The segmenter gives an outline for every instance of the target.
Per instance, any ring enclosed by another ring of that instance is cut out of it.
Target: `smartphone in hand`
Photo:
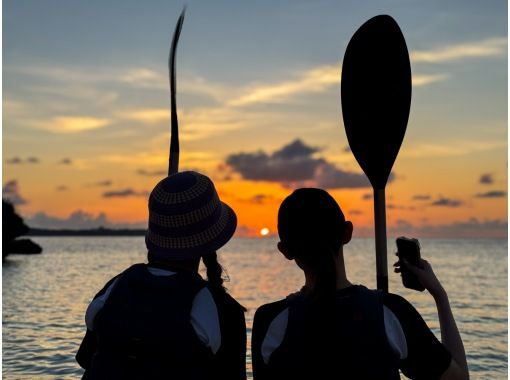
[[[417,239],[402,237],[396,239],[397,250],[398,250],[397,254],[400,260],[405,259],[409,265],[413,265],[418,266],[420,259],[420,247],[419,243]],[[411,272],[403,265],[401,265],[400,268],[404,287],[420,291],[424,291],[425,287],[421,284],[417,277]]]

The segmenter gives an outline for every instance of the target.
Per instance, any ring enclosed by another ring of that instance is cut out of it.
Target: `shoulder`
[[[225,291],[214,287],[208,286],[206,282],[204,287],[199,293],[205,294],[209,294],[212,299],[216,305],[218,309],[224,312],[236,313],[244,314],[245,309],[238,301]]]
[[[261,322],[266,321],[269,323],[279,314],[289,306],[287,299],[283,299],[278,301],[262,305],[255,311],[254,321]]]
[[[383,294],[383,303],[401,322],[406,319],[409,318],[413,319],[420,315],[413,305],[401,296],[391,293]]]
[[[288,308],[289,304],[287,299],[283,299],[272,303],[265,304],[259,307],[256,311],[254,316],[252,336],[253,341],[261,343],[265,336],[271,324],[275,319],[279,315]]]

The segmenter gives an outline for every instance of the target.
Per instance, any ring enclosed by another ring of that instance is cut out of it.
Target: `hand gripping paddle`
[[[350,40],[345,53],[342,69],[341,94],[342,110],[345,129],[350,147],[357,161],[371,182],[374,192],[374,206],[376,250],[377,288],[388,292],[388,281],[385,200],[385,187],[394,162],[397,156],[405,133],[409,115],[411,99],[411,71],[408,51],[402,32],[393,18],[387,15],[381,15],[370,19],[359,28]]]
[[[171,108],[171,137],[170,141],[169,164],[168,174],[169,176],[178,172],[179,160],[179,149],[178,126],[178,122],[176,104],[176,87],[175,64],[175,58],[177,46],[179,39],[185,14],[185,9],[183,9],[176,26],[173,37],[168,61],[169,69],[170,92]]]

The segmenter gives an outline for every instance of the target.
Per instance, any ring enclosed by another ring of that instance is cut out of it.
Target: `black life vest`
[[[197,273],[177,273],[171,276],[155,276],[149,273],[145,264],[136,264],[129,268],[119,277],[103,307],[96,317],[94,323],[98,346],[87,375],[92,379],[210,379],[214,356],[211,350],[200,341],[191,324],[190,319],[191,310],[194,297],[207,284]]]
[[[338,292],[334,303],[327,314],[323,309],[322,313],[311,307],[311,301],[300,295],[288,298],[289,312],[287,328],[281,345],[271,354],[268,364],[268,371],[271,379],[345,379],[388,380],[399,379],[398,360],[389,345],[385,332],[382,297],[382,293],[359,286],[355,286]]]

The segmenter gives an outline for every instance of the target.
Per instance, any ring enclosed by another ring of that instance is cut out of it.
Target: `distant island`
[[[100,227],[96,228],[90,229],[82,229],[78,230],[72,229],[50,229],[30,228],[29,232],[25,234],[28,236],[41,236],[39,237],[48,236],[145,236],[147,230],[143,229],[115,229]]]

